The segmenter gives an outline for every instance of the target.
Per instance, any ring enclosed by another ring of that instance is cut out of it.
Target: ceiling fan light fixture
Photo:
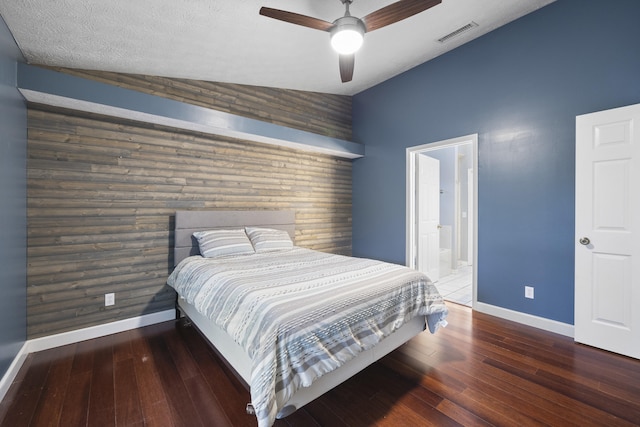
[[[396,0],[392,3],[368,14],[361,19],[351,16],[349,9],[354,0],[339,0],[345,6],[345,13],[343,17],[339,18],[332,23],[324,20],[282,10],[265,7],[260,8],[260,15],[317,30],[329,32],[332,47],[339,53],[339,62],[340,76],[343,83],[351,81],[353,76],[355,53],[361,48],[364,38],[364,34],[382,28],[413,16],[439,4],[443,0]]]
[[[340,54],[349,55],[347,54],[352,54],[359,50],[363,43],[365,29],[364,25],[360,19],[350,16],[345,16],[335,21],[333,26],[330,31],[331,44],[334,50]]]

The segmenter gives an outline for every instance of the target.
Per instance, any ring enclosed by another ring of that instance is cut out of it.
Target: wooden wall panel
[[[173,306],[174,293],[164,285],[172,264],[172,221],[176,209],[293,209],[296,213],[296,245],[348,255],[351,250],[351,161],[261,144],[144,126],[66,113],[39,110],[32,107],[29,112],[28,167],[28,333],[31,338],[168,309]],[[103,295],[108,292],[116,292],[116,306],[105,308]]]
[[[308,131],[322,135],[351,141],[352,133],[351,97],[347,96],[254,86],[161,77],[87,70],[49,67],[49,68],[69,74],[184,102],[284,126]]]
[[[351,254],[351,160],[257,143],[196,133],[75,112],[55,110],[31,105],[28,119],[28,320],[28,338],[35,338],[173,308],[175,295],[165,284],[172,267],[173,217],[177,209],[209,210],[246,209],[293,209],[296,213],[296,244],[322,251]],[[104,293],[116,292],[116,306],[104,307]],[[259,103],[252,107],[259,110]]]

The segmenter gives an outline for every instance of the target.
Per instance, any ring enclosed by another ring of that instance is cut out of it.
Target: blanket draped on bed
[[[244,348],[252,361],[250,389],[259,427],[272,426],[278,412],[298,388],[310,386],[315,379],[339,367],[362,351],[369,349],[417,315],[425,316],[431,333],[446,323],[447,310],[440,294],[424,274],[402,266],[366,259],[334,255],[296,247],[290,250],[210,259],[194,255],[182,261],[168,279],[168,284],[200,312],[225,331]]]

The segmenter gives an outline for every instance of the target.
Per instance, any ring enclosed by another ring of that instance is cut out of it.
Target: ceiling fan
[[[412,16],[428,9],[441,3],[441,0],[401,0],[373,12],[362,18],[350,16],[349,7],[353,0],[340,0],[345,6],[345,16],[336,19],[333,23],[319,19],[295,13],[266,7],[260,9],[260,15],[318,30],[329,32],[333,48],[339,53],[339,66],[342,83],[351,81],[353,76],[355,52],[362,46],[364,34],[384,27]]]

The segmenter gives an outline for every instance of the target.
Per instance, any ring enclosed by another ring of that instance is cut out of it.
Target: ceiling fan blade
[[[351,54],[346,55],[340,54],[339,57],[339,64],[341,79],[343,83],[351,81],[352,79],[354,69],[355,55]]]
[[[333,25],[332,23],[319,19],[295,13],[266,7],[261,7],[259,14],[268,17],[290,23],[324,31],[328,31]]]
[[[373,12],[361,19],[365,22],[367,33],[381,28],[410,17],[426,10],[441,3],[441,0],[401,0]]]

